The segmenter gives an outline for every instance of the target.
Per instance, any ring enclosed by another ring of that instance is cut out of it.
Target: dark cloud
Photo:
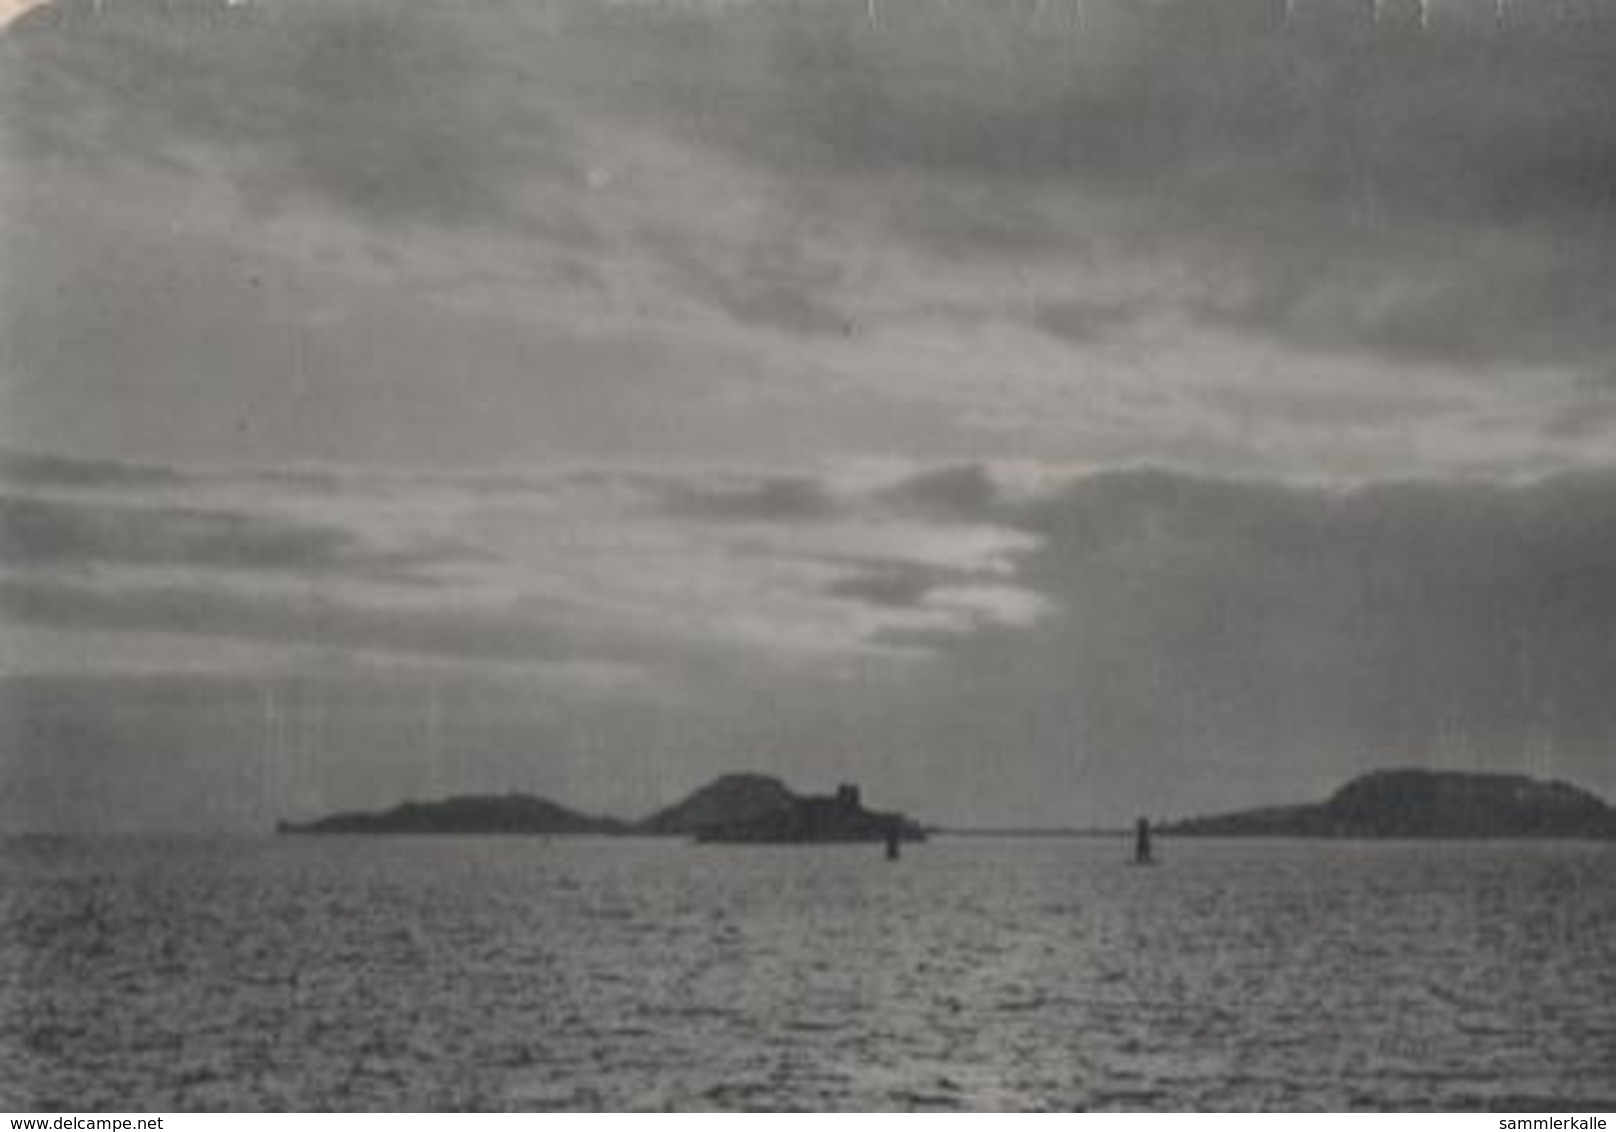
[[[717,250],[666,232],[648,239],[663,267],[671,273],[681,293],[704,300],[737,322],[806,336],[851,333],[852,322],[831,297],[842,278],[842,269],[833,259],[808,253],[803,237],[787,234],[746,243],[743,247]]]
[[[351,532],[338,527],[257,514],[190,508],[128,505],[0,495],[0,561],[25,566],[137,565],[315,574],[347,574],[381,580],[424,580],[414,570],[452,554],[466,556],[470,550],[439,545],[408,553],[373,549]]]
[[[270,593],[249,594],[221,587],[194,585],[103,586],[69,580],[0,579],[0,611],[15,623],[59,629],[80,629],[106,632],[180,634],[230,640],[468,660],[522,662],[577,659],[581,654],[575,641],[548,624],[510,608],[487,612],[460,608],[365,606],[314,594],[302,597]]]
[[[177,486],[187,482],[187,476],[176,469],[159,464],[130,462],[102,459],[89,459],[0,447],[0,483],[25,487],[100,488],[139,490]]]
[[[863,0],[682,6],[510,1],[405,6],[370,0],[57,0],[0,39],[8,230],[22,267],[3,280],[9,438],[152,461],[0,454],[4,612],[47,652],[174,635],[150,663],[237,641],[520,663],[597,655],[612,632],[634,662],[661,643],[691,697],[622,740],[693,768],[717,749],[823,768],[849,750],[912,782],[920,808],[990,807],[1007,817],[1211,808],[1314,795],[1363,767],[1411,760],[1518,769],[1525,752],[1551,745],[1559,773],[1615,788],[1616,481],[1607,472],[1513,484],[1427,480],[1338,489],[1140,469],[1014,489],[986,463],[946,463],[870,495],[846,481],[789,474],[679,475],[656,461],[789,468],[874,456],[941,461],[1011,457],[1127,467],[1146,459],[1271,476],[1568,466],[1600,454],[1615,420],[1608,375],[1616,325],[1616,19],[1571,19],[1575,4],[1517,3],[1499,28],[1491,0],[1443,0],[1420,30],[1406,5],[1300,0],[1288,25],[1279,0],[1092,0],[996,5],[938,0]],[[402,465],[391,479],[317,470],[198,476],[163,466],[201,458],[278,467],[299,459]],[[827,647],[845,685],[757,662],[769,634]],[[406,534],[466,529],[512,557],[459,573],[470,549],[393,544]],[[512,470],[447,477],[426,468],[574,460],[608,468],[594,480]],[[687,660],[732,600],[741,644],[700,675]],[[598,288],[585,298],[528,263],[560,241]],[[1046,601],[1038,616],[971,617],[1031,590]],[[621,559],[637,532],[667,555],[653,572]],[[291,518],[315,491],[352,524]],[[902,662],[845,648],[872,638],[908,648]],[[534,734],[525,699],[511,712],[512,746]],[[436,578],[430,595],[369,584]],[[555,749],[598,732],[569,719]],[[833,557],[868,547],[899,562]],[[613,472],[626,451],[648,472]]]
[[[955,464],[917,473],[884,490],[883,494],[890,501],[901,507],[915,510],[923,514],[969,520],[991,518],[1002,494],[987,467],[977,464]]]
[[[1290,347],[1487,370],[1500,364],[1587,365],[1615,353],[1616,236],[1607,202],[1616,171],[1616,20],[1578,17],[1576,8],[1520,4],[1500,28],[1491,0],[1450,0],[1423,29],[1388,7],[1372,25],[1367,4],[1317,0],[1284,22],[1280,0],[1093,0],[1005,6],[896,0],[872,24],[865,2],[621,8],[576,3],[397,6],[362,0],[254,4],[63,1],[29,14],[7,36],[6,123],[25,159],[101,170],[115,160],[229,178],[252,204],[288,212],[316,201],[369,224],[481,226],[586,249],[576,268],[603,279],[593,255],[645,256],[669,287],[753,329],[807,339],[851,335],[881,321],[847,264],[861,246],[920,251],[913,269],[955,275],[968,293],[981,264],[1076,265],[1089,274],[1144,268],[1174,285],[1141,285],[1126,304],[1070,300],[1046,287],[1017,299],[1032,325],[1080,347],[1159,310]],[[661,211],[650,182],[629,191],[647,211],[628,218],[590,194],[595,163],[634,165],[634,140],[651,136],[735,195]],[[1006,306],[996,280],[974,280],[984,309]],[[734,208],[749,218],[717,237],[711,220]]]
[[[1191,304],[1195,315],[1210,322],[1270,336],[1307,349],[1377,354],[1402,360],[1482,366],[1513,363],[1578,366],[1610,357],[1616,349],[1616,272],[1610,265],[1608,246],[1597,239],[1590,247],[1570,247],[1559,238],[1510,246],[1492,253],[1465,246],[1476,234],[1453,229],[1436,243],[1427,235],[1411,235],[1407,250],[1383,249],[1368,257],[1343,251],[1331,271],[1321,274],[1317,257],[1276,257],[1269,270],[1219,292],[1210,291]]]
[[[240,4],[130,0],[104,5],[88,0],[63,0],[34,11],[11,30],[4,89],[8,103],[7,124],[30,151],[57,160],[69,156],[96,169],[116,159],[176,170],[223,167],[252,204],[272,210],[317,199],[362,220],[467,224],[556,221],[558,216],[526,217],[512,191],[536,180],[571,181],[578,177],[567,138],[537,100],[513,97],[522,77],[505,64],[490,68],[474,36],[479,21],[447,19],[435,7],[356,1],[337,4]]]
[[[891,197],[891,207],[882,211],[882,222],[889,230],[906,240],[946,259],[988,257],[1038,265],[1091,261],[1097,254],[1100,232],[1085,233],[1078,227],[1064,222],[1060,208],[1005,189],[1003,185],[938,182],[922,177],[897,179],[882,195]]]
[[[1550,441],[1598,439],[1616,434],[1616,372],[1584,376],[1576,381],[1565,400],[1551,412],[1544,427],[1545,434]]]
[[[1282,421],[1296,426],[1327,430],[1357,427],[1382,427],[1408,421],[1414,417],[1455,412],[1463,406],[1452,391],[1443,392],[1399,387],[1376,390],[1354,389],[1338,383],[1316,383],[1309,385],[1298,382],[1272,388],[1216,387],[1198,391],[1194,399],[1237,421]]]
[[[981,584],[982,575],[968,570],[923,563],[840,556],[821,559],[852,572],[830,583],[825,592],[837,597],[885,609],[918,610],[941,589]],[[889,629],[876,634],[879,641],[906,647],[948,646],[948,637],[958,635],[958,626],[937,632]],[[987,623],[981,620],[977,628]]]
[[[1126,327],[1138,319],[1149,304],[1124,301],[1070,301],[1041,304],[1033,316],[1033,325],[1060,339],[1081,344],[1093,342]]]
[[[773,122],[820,141],[827,156],[861,168],[899,163],[1019,185],[1044,177],[1081,191],[1110,188],[1137,194],[1160,224],[1227,222],[1248,230],[1296,212],[1343,230],[1407,215],[1524,222],[1600,216],[1616,138],[1600,107],[1610,100],[1613,21],[1593,28],[1557,22],[1532,35],[1500,35],[1488,22],[1450,23],[1424,34],[1388,25],[1373,33],[1363,4],[1352,19],[1360,34],[1301,35],[1272,16],[1278,5],[1173,1],[1155,4],[1095,3],[1088,22],[1061,34],[1005,11],[914,5],[909,19],[872,35],[783,24],[780,41],[782,110]],[[1311,8],[1345,14],[1351,4],[1311,4]]]
[[[868,490],[838,489],[830,479],[807,474],[759,475],[712,473],[703,475],[643,474],[608,472],[573,479],[605,486],[628,485],[651,496],[662,511],[678,517],[711,520],[797,524],[863,516],[910,517],[945,524],[992,520],[1004,496],[990,469],[983,464],[961,463],[935,466]]]
[[[912,713],[915,742],[958,762],[992,753],[997,766],[1020,762],[1028,782],[1055,781],[1078,751],[1088,789],[1125,805],[1172,811],[1303,797],[1368,767],[1403,764],[1529,770],[1612,786],[1610,752],[1616,745],[1610,681],[1616,670],[1616,472],[1564,475],[1527,484],[1405,482],[1346,490],[1218,480],[1142,469],[1090,476],[1031,502],[977,495],[976,521],[1015,525],[1041,539],[1020,561],[1014,583],[1043,593],[1055,613],[1032,626],[922,642],[940,658],[914,698],[887,703],[890,714]]]
[[[828,216],[876,225],[955,264],[987,257],[1137,259],[1187,266],[1200,288],[1187,307],[1195,316],[1312,348],[1361,350],[1426,361],[1576,361],[1613,351],[1610,186],[1616,179],[1616,21],[1523,4],[1501,30],[1491,0],[1453,0],[1423,30],[1390,10],[1373,26],[1367,4],[1312,2],[1289,24],[1271,0],[1094,2],[1017,7],[891,2],[872,25],[864,2],[613,11],[560,2],[529,10],[501,3],[453,10],[369,3],[257,5],[63,0],[20,20],[8,42],[7,122],[33,154],[226,169],[249,198],[271,207],[312,196],[364,220],[528,226],[565,240],[593,242],[580,139],[616,140],[611,123],[637,123],[775,174],[782,215],[747,245],[714,248],[684,234],[639,235],[684,288],[742,323],[799,335],[845,334],[859,319],[838,294],[846,277],[836,255],[805,253]],[[1043,302],[1036,322],[1059,337],[1086,342],[1119,311]],[[518,199],[547,184],[542,204]]]
[[[868,565],[855,574],[836,580],[827,591],[836,596],[882,607],[913,608],[922,604],[925,598],[945,577],[940,572],[923,567],[904,564],[881,563]]]
[[[1616,96],[1616,20],[1573,20],[1568,12],[1518,14],[1501,30],[1489,0],[1447,5],[1425,30],[1390,11],[1371,25],[1368,4],[1316,3],[1288,25],[1278,3],[1095,2],[1082,22],[1052,17],[1064,4],[1024,10],[956,4],[892,4],[873,27],[862,4],[823,5],[786,14],[769,5],[725,17],[756,30],[709,41],[696,70],[711,82],[664,80],[666,122],[792,177],[834,182],[851,191],[891,229],[954,263],[990,257],[1036,262],[1048,255],[1185,264],[1202,290],[1190,313],[1309,347],[1360,350],[1422,360],[1573,360],[1611,350],[1609,185],[1616,179],[1616,127],[1606,110]],[[1095,324],[1053,309],[1045,328],[1088,335]],[[739,84],[751,98],[715,97]]]
[[[847,513],[847,507],[824,482],[809,476],[766,476],[757,479],[734,482],[664,478],[647,481],[668,513],[681,517],[710,520],[792,523],[821,521]]]
[[[850,334],[854,324],[851,318],[807,289],[779,283],[760,285],[724,286],[710,289],[708,293],[716,298],[724,310],[742,323],[763,325],[799,334]]]
[[[1616,472],[1606,470],[1521,483],[1399,481],[1347,489],[1218,479],[1161,470],[1113,471],[1010,492],[1000,470],[965,463],[932,469],[870,494],[845,488],[837,495],[846,514],[1023,532],[1027,546],[999,573],[794,548],[785,552],[830,565],[823,592],[876,614],[925,609],[981,584],[1041,595],[1041,617],[982,621],[969,633],[886,619],[874,642],[904,650],[904,662],[862,662],[857,680],[837,683],[761,664],[688,666],[682,645],[662,653],[541,605],[387,604],[245,592],[233,587],[132,585],[30,576],[0,586],[0,607],[14,624],[134,635],[155,633],[405,656],[527,664],[618,656],[678,663],[692,698],[629,723],[607,712],[597,721],[628,750],[653,749],[681,781],[725,757],[897,783],[914,806],[945,820],[1103,821],[1119,812],[1177,813],[1315,796],[1368,767],[1404,764],[1533,771],[1616,791],[1609,754],[1616,744],[1610,681],[1616,669]],[[823,486],[813,479],[736,479],[715,489],[716,519],[811,524]],[[546,737],[547,758],[585,758],[577,735],[596,735],[597,716]],[[666,503],[657,478],[627,474],[634,498]],[[519,717],[501,741],[528,750],[538,724]],[[90,707],[83,726],[101,727],[110,709]],[[370,763],[374,788],[394,780]]]

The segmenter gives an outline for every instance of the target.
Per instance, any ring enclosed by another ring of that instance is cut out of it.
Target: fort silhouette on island
[[[703,842],[803,843],[920,841],[926,832],[917,820],[895,811],[866,810],[858,786],[844,783],[831,795],[796,794],[777,778],[758,774],[727,774],[637,822],[581,813],[546,799],[520,794],[458,796],[435,802],[407,802],[386,811],[340,813],[306,823],[280,822],[276,832],[292,834],[438,833],[447,834],[580,834],[690,837]]]
[[[924,841],[929,828],[902,812],[865,809],[859,786],[844,783],[829,795],[798,794],[772,775],[737,773],[722,776],[639,821],[583,813],[543,798],[518,793],[457,796],[434,802],[408,801],[385,811],[339,813],[307,822],[279,822],[277,832],[288,834],[574,834],[687,837],[703,842],[799,844]],[[1523,838],[1556,837],[1616,839],[1616,810],[1589,792],[1559,781],[1542,781],[1522,775],[1388,769],[1356,777],[1320,803],[1260,808],[1155,824],[1154,832],[1169,837],[1447,838]]]

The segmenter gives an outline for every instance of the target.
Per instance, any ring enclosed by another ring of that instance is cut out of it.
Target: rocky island
[[[1443,772],[1411,769],[1374,772],[1350,781],[1322,803],[1270,807],[1184,820],[1159,827],[1163,833],[1182,836],[1247,836],[1373,838],[1616,838],[1616,810],[1592,794],[1560,781],[1545,781],[1514,774]]]
[[[305,823],[280,821],[275,829],[282,834],[577,834],[693,837],[699,841],[802,843],[924,839],[921,824],[899,813],[864,809],[858,786],[843,783],[833,795],[798,795],[776,778],[754,774],[729,774],[719,778],[677,802],[638,822],[581,813],[544,798],[520,794],[459,796],[433,802],[407,802],[384,811],[339,813]]]
[[[458,796],[434,802],[409,801],[382,812],[343,812],[306,823],[278,822],[278,833],[301,834],[428,833],[459,834],[615,834],[629,831],[628,824],[616,819],[583,814],[543,798],[514,793],[502,795],[480,795]]]
[[[698,841],[799,843],[865,841],[885,841],[891,836],[904,841],[924,840],[922,825],[900,813],[865,810],[857,785],[841,784],[834,795],[797,795],[775,778],[759,775],[725,775],[676,804],[652,815],[640,825],[644,832],[693,835]]]

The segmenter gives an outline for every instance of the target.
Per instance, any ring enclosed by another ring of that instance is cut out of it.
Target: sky
[[[1004,0],[58,0],[0,4],[0,831],[263,831],[277,819],[463,792],[531,791],[588,810],[637,816],[728,770],[774,773],[803,790],[859,781],[869,801],[951,824],[1091,825],[1320,797],[1357,772],[1394,765],[1521,772],[1564,779],[1616,798],[1616,102],[1616,10],[1578,0]]]

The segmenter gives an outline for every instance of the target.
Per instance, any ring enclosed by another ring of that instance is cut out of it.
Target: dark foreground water
[[[0,861],[0,1107],[48,1110],[239,1108],[1587,1108],[1616,1108],[1616,847],[1587,844],[1356,844],[1163,841],[1160,868],[1128,867],[1120,841],[939,839],[889,866],[872,847],[698,847],[678,842],[499,838],[263,839],[206,841],[9,841]]]

